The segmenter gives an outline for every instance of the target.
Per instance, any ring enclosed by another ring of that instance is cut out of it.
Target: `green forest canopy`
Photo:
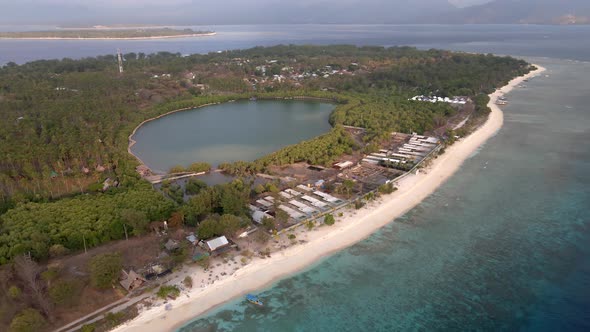
[[[315,95],[338,99],[348,104],[336,109],[332,117],[333,123],[365,126],[376,137],[386,130],[421,131],[429,129],[438,117],[451,113],[450,106],[413,103],[407,101],[407,97],[417,94],[459,95],[474,96],[485,93],[530,69],[526,62],[508,57],[459,53],[437,50],[422,51],[408,47],[358,47],[345,45],[323,46],[304,46],[282,45],[183,57],[178,53],[161,52],[156,54],[125,53],[125,74],[117,74],[116,56],[111,55],[80,59],[42,60],[20,65],[10,63],[0,68],[0,103],[4,120],[0,124],[0,202],[38,200],[83,192],[90,185],[110,174],[120,175],[138,163],[127,154],[128,135],[141,121],[173,110],[252,96]],[[318,72],[327,66],[331,68],[349,68],[356,74],[304,80],[298,84],[278,84],[255,90],[242,80],[260,75],[256,68],[265,64],[272,69],[290,67],[297,72]],[[195,87],[195,83],[209,83],[211,88],[205,92]],[[170,78],[154,79],[154,74],[170,73]],[[238,64],[235,59],[248,59]],[[0,212],[9,207],[0,205]]]
[[[340,125],[365,126],[368,141],[379,138],[391,131],[409,132],[430,130],[439,120],[456,112],[448,105],[407,101],[415,94],[460,95],[471,96],[478,109],[484,109],[488,92],[531,69],[526,62],[508,57],[459,53],[437,50],[422,51],[407,47],[304,46],[282,45],[184,57],[177,53],[162,52],[155,54],[125,53],[125,74],[118,75],[115,55],[81,59],[43,60],[20,65],[10,63],[0,68],[0,102],[3,119],[0,123],[0,209],[0,259],[4,262],[14,256],[29,251],[37,258],[45,258],[51,245],[60,245],[74,250],[82,249],[84,239],[90,247],[123,237],[122,211],[136,210],[149,221],[166,219],[178,206],[141,181],[133,168],[139,163],[127,153],[128,136],[138,124],[149,118],[175,110],[254,96],[261,98],[308,96],[329,99],[338,104],[330,119],[334,127],[328,134],[282,149],[251,163],[241,162],[222,165],[224,169],[237,174],[262,171],[271,165],[282,165],[299,161],[327,165],[340,155],[358,148]],[[288,67],[295,73],[320,73],[327,68],[346,68],[354,74],[312,78],[292,83],[266,84],[255,90],[244,79],[264,80],[265,76],[256,68],[262,65],[279,72]],[[240,204],[232,207],[232,201],[205,203],[196,198],[183,207],[191,225],[203,219],[202,212],[242,214]],[[99,188],[106,177],[118,179],[119,187],[106,193],[88,193],[90,188]],[[209,84],[211,88],[202,91],[195,84]],[[216,191],[199,192],[201,199]]]

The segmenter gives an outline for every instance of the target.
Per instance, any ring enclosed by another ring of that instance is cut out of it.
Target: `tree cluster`
[[[29,252],[34,258],[43,259],[49,257],[51,246],[60,245],[69,250],[80,250],[85,247],[90,248],[110,241],[125,238],[125,229],[139,233],[143,232],[149,221],[165,220],[175,210],[175,204],[161,195],[146,184],[139,184],[134,188],[120,192],[100,194],[93,196],[79,196],[48,203],[23,203],[0,216],[0,263],[5,263],[13,257]]]

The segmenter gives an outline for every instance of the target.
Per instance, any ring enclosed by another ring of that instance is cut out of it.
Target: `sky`
[[[455,5],[462,6],[487,2],[492,0],[114,0],[0,0],[0,24],[85,24],[83,25],[138,23],[193,25],[204,24],[245,24],[268,23],[394,23],[424,14],[429,14],[437,10],[447,10],[452,9],[448,1]]]

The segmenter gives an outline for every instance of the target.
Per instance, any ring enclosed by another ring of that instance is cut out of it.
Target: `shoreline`
[[[190,107],[179,109],[173,110],[165,113],[145,120],[135,127],[131,134],[128,137],[128,147],[127,152],[132,156],[138,160],[140,164],[145,166],[154,174],[159,175],[157,174],[163,175],[167,174],[166,172],[162,173],[158,173],[153,170],[149,167],[136,155],[130,149],[138,142],[132,138],[138,129],[146,123],[150,122],[171,114],[184,111],[191,110],[208,106],[220,104],[218,103],[209,103],[198,106],[194,107]]]
[[[299,233],[297,238],[307,240],[302,244],[296,244],[278,252],[274,252],[270,259],[255,258],[245,266],[206,286],[198,287],[197,281],[194,287],[175,300],[167,302],[173,306],[169,312],[161,303],[143,311],[135,318],[115,328],[114,331],[174,331],[196,318],[218,307],[251,291],[255,291],[268,286],[286,276],[297,273],[331,254],[357,243],[413,208],[432,193],[458,170],[466,159],[499,130],[503,124],[503,113],[495,103],[499,97],[509,92],[526,79],[539,75],[545,68],[536,65],[537,70],[511,80],[508,84],[489,95],[491,112],[483,125],[473,132],[446,149],[444,154],[433,160],[430,166],[416,174],[411,174],[396,182],[398,190],[392,194],[384,196],[377,201],[368,204],[360,210],[346,210],[345,216],[336,218],[337,222],[332,226],[323,226]],[[188,272],[195,280],[200,280],[205,275],[200,267],[190,268]]]
[[[132,138],[138,129],[146,123],[159,119],[165,116],[173,114],[178,112],[194,110],[200,108],[214,105],[218,105],[227,102],[216,102],[214,103],[209,103],[198,106],[193,107],[189,107],[173,110],[165,113],[145,120],[136,126],[132,132],[128,137],[128,147],[127,152],[136,159],[141,163],[139,164],[146,166],[153,174],[158,175],[166,175],[166,172],[156,172],[150,167],[140,158],[131,151],[132,147],[138,142]],[[323,101],[333,103],[333,99],[317,97],[296,96],[289,98],[281,97],[265,98],[263,97],[259,100],[304,100]],[[243,97],[243,99],[239,99],[227,101],[228,102],[243,100],[249,100]]]
[[[203,37],[210,36],[214,36],[218,33],[214,32],[210,32],[212,33],[193,34],[174,35],[160,36],[133,37],[87,37],[83,38],[67,37],[0,37],[0,40],[143,40],[160,39],[183,38]]]

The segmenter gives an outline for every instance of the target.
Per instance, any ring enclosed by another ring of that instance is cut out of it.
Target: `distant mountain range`
[[[590,24],[590,0],[495,0],[485,4],[472,6],[447,12],[443,15],[432,16],[425,16],[420,20],[426,23],[451,23],[494,24]]]
[[[207,2],[199,0],[169,0],[165,1],[147,0],[144,5],[138,6],[136,1],[119,1],[111,0],[99,3],[91,0],[81,0],[76,2],[51,0],[37,0],[40,2],[32,8],[30,1],[13,1],[5,3],[0,14],[0,22],[8,24],[108,25],[117,24],[166,25],[263,24],[402,24],[425,23],[460,24],[590,24],[590,0],[299,0],[295,1],[277,0],[222,0]]]
[[[197,20],[207,24],[270,24],[299,23],[344,24],[402,24],[425,23],[468,24],[590,24],[590,0],[341,0],[325,0],[273,1],[261,0],[248,2],[247,11],[243,5],[237,4],[233,7],[228,7],[223,10],[223,16],[219,16],[214,8],[203,9],[195,2],[168,16],[178,23],[189,24]],[[159,14],[162,19],[166,18],[166,12]]]
[[[454,11],[458,9],[447,0],[315,0],[279,1],[259,0],[240,3],[235,6],[224,8],[220,17],[218,9],[212,8],[202,8],[196,1],[179,11],[174,22],[184,23],[193,22],[197,19],[205,24],[374,24],[411,23],[417,17],[435,16],[437,13]]]

